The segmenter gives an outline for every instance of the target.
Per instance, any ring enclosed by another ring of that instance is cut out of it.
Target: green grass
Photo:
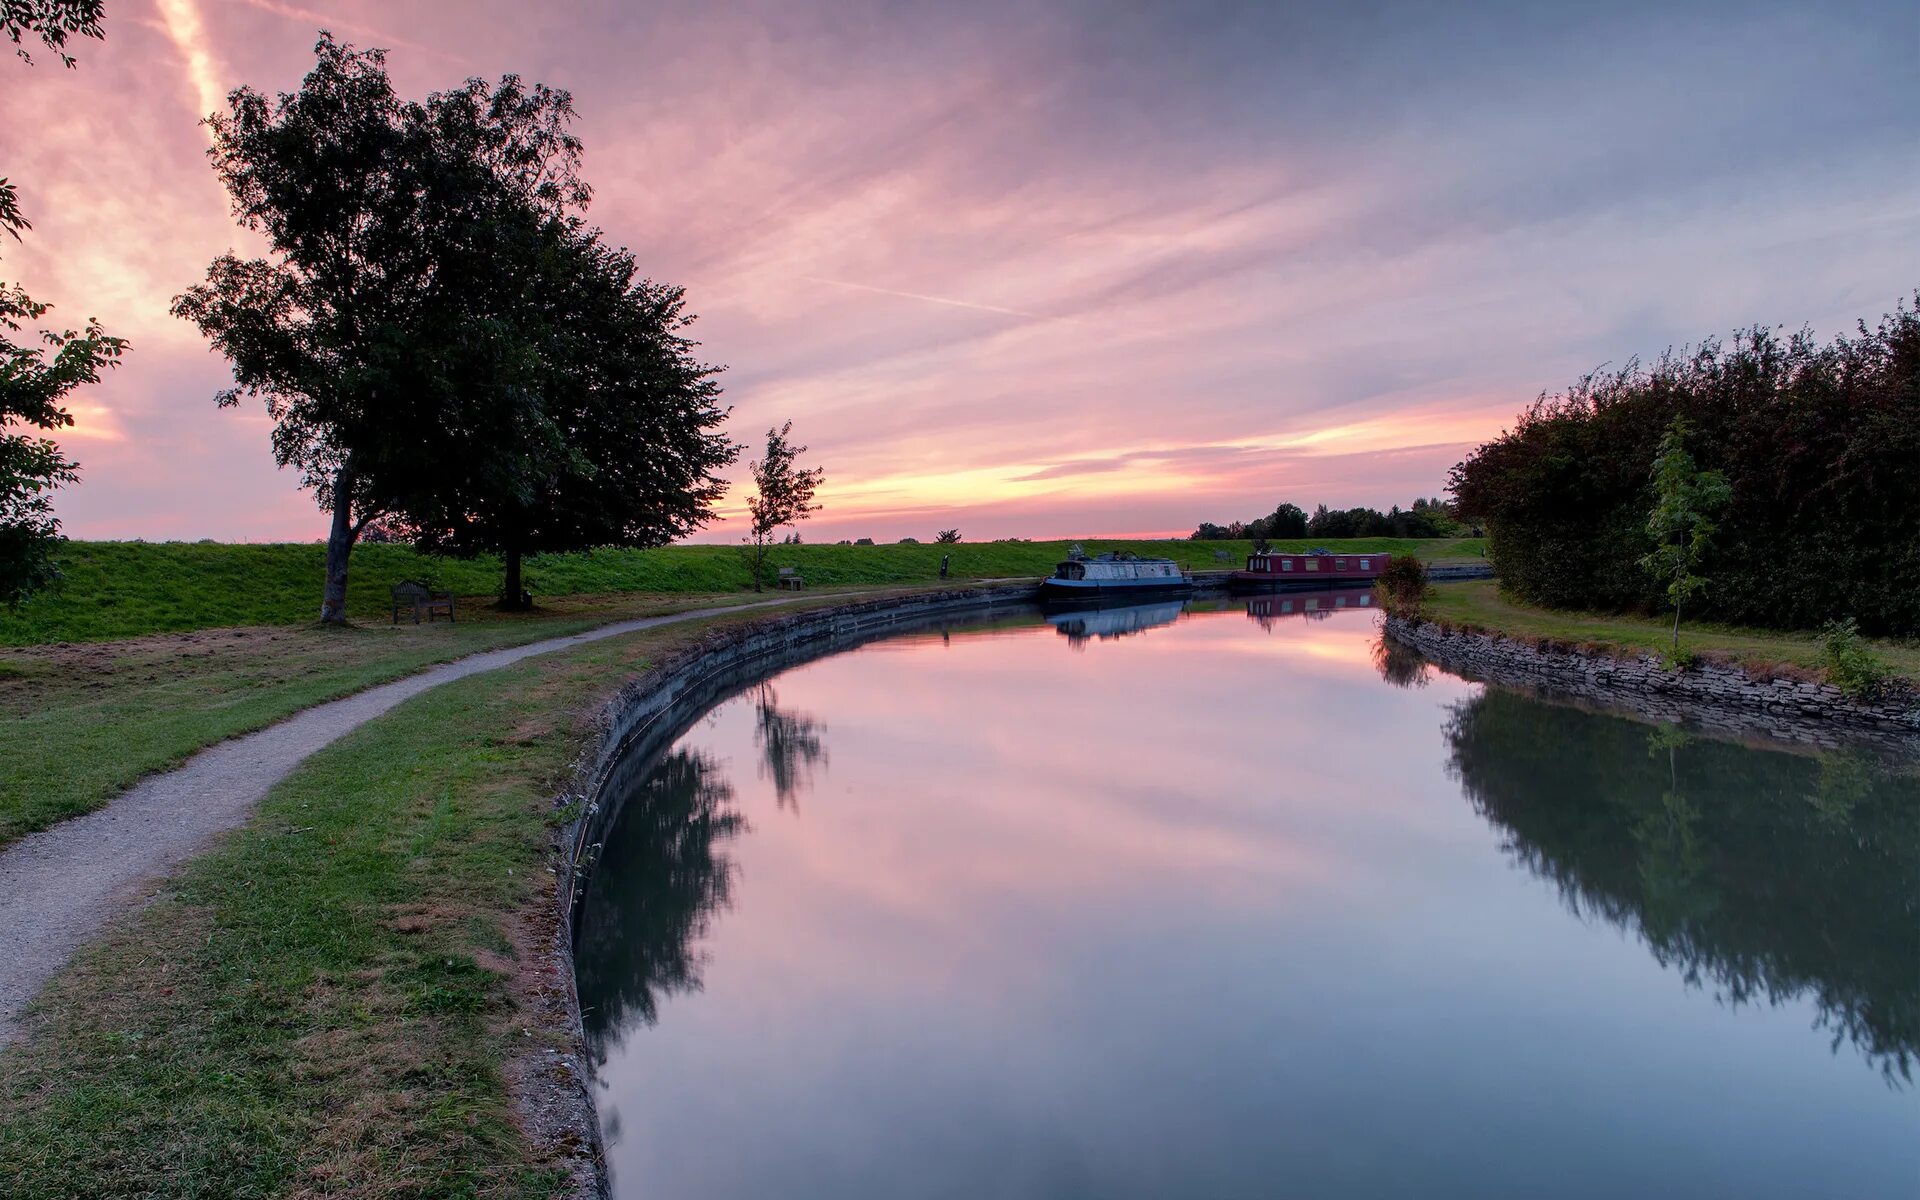
[[[0,726],[6,730],[5,753],[0,754],[0,847],[41,828],[98,807],[150,772],[171,767],[206,745],[266,726],[304,708],[470,653],[571,633],[623,618],[652,615],[714,602],[711,598],[629,596],[555,601],[534,614],[502,614],[478,606],[458,623],[375,625],[332,630],[313,625],[161,635],[124,642],[0,649]],[[751,594],[734,594],[720,603],[750,601]]]
[[[516,1062],[550,1072],[556,1018],[537,952],[553,934],[547,799],[579,746],[582,714],[623,677],[715,623],[745,614],[643,631],[446,685],[407,702],[314,756],[263,800],[250,824],[186,867],[151,906],[121,919],[62,974],[35,1007],[29,1036],[0,1056],[0,1173],[8,1198],[198,1196],[534,1197],[552,1194],[554,1162],[513,1123],[508,1080]]]
[[[0,646],[108,640],[168,631],[306,623],[318,617],[324,550],[319,544],[72,542],[59,557],[67,580],[57,593],[36,598],[16,613],[0,612]],[[951,553],[954,579],[1029,577],[1050,574],[1070,543],[1055,541],[870,546],[807,545],[777,547],[770,562],[798,567],[812,586],[888,585],[936,580],[942,553]],[[750,587],[748,567],[738,547],[690,545],[647,551],[618,550],[535,557],[527,566],[529,585],[542,598],[599,594],[712,594]],[[403,579],[422,579],[467,598],[463,611],[471,611],[500,588],[500,564],[489,558],[464,561],[419,556],[403,546],[369,545],[355,548],[350,576],[349,613],[359,620],[386,620],[389,586]],[[1089,554],[1114,548],[1172,557],[1197,570],[1239,565],[1250,547],[1246,542],[1195,542],[1182,541],[1084,541]],[[1323,543],[1352,552],[1410,552],[1426,559],[1478,557],[1483,544],[1477,539],[1429,540],[1362,539]],[[1275,542],[1277,549],[1304,549],[1321,542]],[[1230,554],[1229,563],[1215,561],[1216,549]]]
[[[1438,584],[1427,606],[1427,616],[1452,626],[1527,638],[1546,639],[1613,652],[1668,654],[1671,650],[1671,618],[1548,610],[1521,603],[1502,594],[1493,579]],[[1740,665],[1764,674],[1781,667],[1809,677],[1824,673],[1821,637],[1817,632],[1771,631],[1704,623],[1682,623],[1681,652]],[[1873,652],[1899,677],[1920,684],[1920,641],[1880,639],[1868,641]]]

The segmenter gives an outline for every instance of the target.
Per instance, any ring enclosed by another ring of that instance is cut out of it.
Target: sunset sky
[[[322,26],[359,45],[383,45],[404,95],[511,71],[573,91],[595,200],[589,213],[656,278],[686,285],[706,358],[719,363],[741,441],[788,417],[829,480],[807,539],[921,537],[957,525],[969,538],[1163,532],[1270,511],[1276,502],[1386,505],[1444,491],[1446,469],[1534,397],[1600,365],[1754,322],[1808,324],[1825,337],[1887,310],[1920,283],[1920,8],[1912,4],[1377,4],[586,3],[108,0],[106,42],[81,42],[73,72],[48,55],[0,67],[0,163],[36,227],[0,263],[69,324],[92,314],[134,344],[123,368],[71,404],[80,423],[62,439],[85,473],[58,501],[69,535],[86,538],[316,540],[324,518],[270,458],[264,412],[215,409],[226,366],[167,305],[238,238],[196,124],[233,87],[296,88]],[[696,540],[737,539],[725,522]]]

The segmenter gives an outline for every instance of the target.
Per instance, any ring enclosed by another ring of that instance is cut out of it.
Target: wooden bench
[[[804,590],[806,586],[804,578],[798,573],[797,568],[789,566],[778,567],[776,584],[777,590]]]
[[[446,591],[434,591],[418,581],[404,581],[392,586],[392,622],[396,624],[403,610],[411,610],[415,624],[419,623],[424,611],[430,624],[437,612],[445,612],[450,622],[455,620],[453,593]]]

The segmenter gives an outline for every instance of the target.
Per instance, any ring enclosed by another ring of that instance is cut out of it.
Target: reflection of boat
[[[1193,590],[1194,582],[1172,559],[1140,557],[1125,551],[1105,553],[1090,559],[1075,555],[1058,564],[1055,574],[1042,582],[1042,597],[1050,601],[1109,600],[1122,596],[1183,595]]]
[[[1336,611],[1357,609],[1369,611],[1378,605],[1372,587],[1349,587],[1303,593],[1255,597],[1247,600],[1247,613],[1249,618],[1265,626],[1276,619],[1292,616],[1301,616],[1310,619],[1327,616]]]
[[[1177,620],[1185,609],[1185,603],[1179,599],[1155,603],[1084,609],[1051,615],[1046,618],[1057,630],[1076,645],[1090,639],[1110,639],[1137,633],[1153,627],[1170,624]]]
[[[1267,589],[1281,587],[1316,586],[1363,581],[1370,583],[1383,572],[1389,555],[1383,554],[1339,554],[1323,549],[1316,549],[1305,553],[1256,553],[1249,556],[1246,568],[1231,575],[1230,582],[1237,589]]]

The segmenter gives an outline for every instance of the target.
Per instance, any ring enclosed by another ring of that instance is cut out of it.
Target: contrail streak
[[[823,284],[831,286],[919,300],[939,304],[1024,318],[1031,320],[1054,322],[1079,323],[1072,318],[1056,316],[1015,309],[887,288],[866,284],[807,276],[801,276],[804,281]]]
[[[193,87],[200,115],[204,116],[224,110],[226,93],[219,83],[215,62],[201,22],[199,11],[193,0],[156,0],[156,6],[163,20],[167,34],[184,58],[189,81]]]

